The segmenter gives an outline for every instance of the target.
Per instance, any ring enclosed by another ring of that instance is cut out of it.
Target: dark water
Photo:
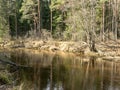
[[[20,65],[23,65],[23,67],[16,70],[16,72],[14,72],[14,76],[15,80],[16,80],[15,85],[21,85],[22,89],[23,90],[120,90],[120,63],[116,62],[106,61],[99,59],[101,58],[89,57],[85,57],[77,55],[75,56],[71,54],[57,53],[39,52],[35,52],[20,50],[16,50],[8,53],[8,56],[12,62],[14,62]]]

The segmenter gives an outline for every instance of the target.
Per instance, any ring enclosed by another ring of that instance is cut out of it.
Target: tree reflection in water
[[[76,56],[69,54],[54,53],[44,52],[33,53],[29,51],[20,50],[20,51],[17,50],[15,51],[10,52],[11,56],[10,60],[20,65],[25,65],[29,67],[27,68],[23,68],[19,69],[16,73],[14,73],[15,80],[17,78],[16,86],[17,85],[23,84],[23,90],[120,90],[120,64],[115,62],[107,61],[105,61],[99,58],[95,57],[90,57]]]

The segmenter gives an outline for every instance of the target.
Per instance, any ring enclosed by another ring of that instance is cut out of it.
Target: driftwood
[[[18,67],[21,68],[30,68],[30,67],[22,65],[19,65],[11,61],[7,60],[1,60],[0,58],[0,61],[1,63],[6,64],[17,67],[18,69]]]
[[[115,61],[120,61],[120,57],[103,57],[102,59],[104,60]]]
[[[1,60],[0,58],[0,62],[6,64],[8,64],[14,66],[19,66],[17,64],[10,61],[5,60]]]

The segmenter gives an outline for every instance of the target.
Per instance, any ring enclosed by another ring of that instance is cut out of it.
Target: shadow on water
[[[70,54],[65,54],[65,55],[57,53],[39,52],[37,53],[28,51],[20,50],[14,50],[16,51],[12,51],[9,53],[9,57],[11,61],[19,65],[23,65],[27,67],[23,68],[21,68],[17,69],[14,73],[14,79],[16,80],[15,85],[19,85],[23,84],[22,89],[23,90],[120,90],[120,63],[113,62],[101,60],[100,58],[94,57],[86,57],[74,56]],[[12,69],[8,70],[11,71],[11,70]]]

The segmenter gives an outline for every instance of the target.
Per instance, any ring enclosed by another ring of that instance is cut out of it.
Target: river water
[[[43,51],[42,52],[27,50],[13,50],[15,51],[10,51],[8,52],[4,51],[5,56],[9,58],[9,60],[10,60],[18,65],[21,65],[21,68],[15,69],[16,70],[12,69],[8,70],[11,72],[15,72],[13,74],[15,81],[14,80],[15,85],[20,85],[22,88],[22,90],[120,90],[120,63],[118,62],[110,61],[106,61],[96,57],[88,57],[77,55],[75,55],[70,53],[64,54],[66,53],[54,52],[55,53]]]

